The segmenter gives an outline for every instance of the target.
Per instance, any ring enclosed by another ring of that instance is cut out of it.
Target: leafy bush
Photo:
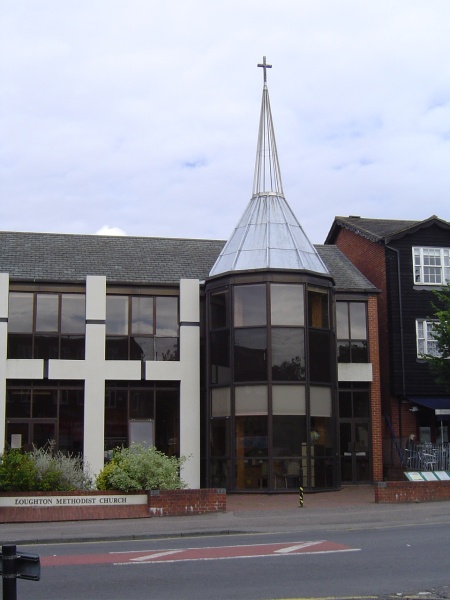
[[[0,457],[0,491],[31,491],[36,489],[37,468],[29,454],[22,454],[20,450],[12,449],[4,452]]]
[[[96,482],[97,488],[101,490],[109,490],[114,489],[124,491],[133,491],[159,489],[164,490],[185,488],[186,484],[180,477],[180,469],[186,458],[169,457],[152,446],[150,447],[139,444],[134,444],[129,448],[116,449],[111,460],[98,475]]]
[[[92,489],[93,485],[92,477],[83,470],[83,459],[79,456],[65,455],[59,451],[54,452],[54,442],[50,442],[45,448],[35,449],[29,453],[23,453],[17,449],[8,449],[0,457],[0,491],[63,491],[86,490]]]
[[[54,442],[50,442],[48,446],[44,448],[34,448],[30,455],[36,466],[37,470],[37,481],[38,489],[42,491],[59,491],[90,490],[93,486],[93,482],[92,478],[84,464],[83,459],[80,455],[65,455],[60,451],[53,452]]]

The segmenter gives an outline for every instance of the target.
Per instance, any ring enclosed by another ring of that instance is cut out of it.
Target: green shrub
[[[44,491],[63,491],[90,490],[93,486],[93,480],[80,455],[66,455],[59,451],[54,452],[54,442],[50,442],[45,448],[34,448],[30,455],[36,466],[37,472],[37,489]]]
[[[152,446],[150,447],[138,444],[134,444],[129,448],[118,449],[114,451],[112,459],[100,473],[96,480],[97,488],[101,490],[107,490],[114,489],[124,491],[131,491],[161,489],[161,490],[186,488],[186,484],[180,477],[180,469],[186,458],[169,457]]]
[[[61,451],[54,452],[54,442],[50,442],[45,448],[35,449],[28,453],[23,453],[17,449],[7,449],[0,457],[0,491],[63,491],[86,490],[92,489],[93,483],[91,475],[83,469],[83,461],[81,456],[65,455]]]
[[[29,454],[23,454],[19,449],[8,449],[0,457],[0,491],[5,491],[9,492],[16,491],[31,491],[36,489],[37,468],[34,462],[31,458]]]

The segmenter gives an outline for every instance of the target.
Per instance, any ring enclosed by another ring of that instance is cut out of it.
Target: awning
[[[407,397],[408,401],[434,410],[437,415],[450,414],[450,396],[446,397]]]

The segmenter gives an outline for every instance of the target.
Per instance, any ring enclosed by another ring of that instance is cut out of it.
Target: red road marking
[[[232,558],[244,558],[301,554],[341,552],[358,550],[344,545],[322,540],[317,541],[306,541],[264,544],[178,549],[172,549],[137,551],[129,551],[113,553],[51,556],[41,557],[41,565],[45,567],[96,564],[145,564],[159,562],[172,562],[192,560],[212,560]]]

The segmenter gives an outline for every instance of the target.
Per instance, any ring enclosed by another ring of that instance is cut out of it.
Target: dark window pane
[[[156,389],[155,425],[156,431],[155,436],[157,449],[170,456],[179,456],[179,439],[180,435],[179,418],[179,392],[171,390],[160,390]]]
[[[228,300],[229,296],[228,291],[221,291],[216,293],[211,294],[210,298],[210,302],[211,328],[213,329],[220,328],[228,326]]]
[[[367,339],[366,316],[366,304],[361,302],[350,302],[350,327],[351,331],[350,336],[352,340],[363,340]]]
[[[350,336],[349,325],[348,302],[336,302],[336,323],[337,337],[340,339],[349,339]]]
[[[155,360],[160,361],[174,361],[179,360],[178,343],[178,338],[172,337],[165,338],[161,337],[155,338]]]
[[[48,336],[42,335],[35,335],[34,340],[34,358],[47,360],[50,359],[59,359],[59,339],[57,335],[53,336],[49,335]]]
[[[52,390],[33,390],[32,413],[32,418],[57,418],[57,389]]]
[[[9,296],[8,332],[15,333],[32,333],[33,329],[33,294],[29,293],[23,293],[11,292]]]
[[[304,287],[301,285],[287,284],[272,284],[270,288],[271,292],[271,321],[272,325],[285,325],[300,326],[304,325]]]
[[[37,294],[36,303],[36,331],[41,332],[58,332],[58,309],[59,299],[57,295],[53,294]]]
[[[248,326],[265,325],[267,321],[266,312],[266,285],[258,285],[236,286],[234,289],[234,323],[235,327]]]
[[[320,382],[327,383],[331,381],[330,339],[330,335],[328,332],[324,331],[309,329],[309,346],[310,374],[310,378],[312,382]]]
[[[128,444],[128,394],[126,390],[117,390],[107,386],[105,394],[105,450],[108,451],[120,446]]]
[[[153,310],[154,300],[150,297],[136,297],[132,297],[132,311],[131,334],[154,334],[153,321]]]
[[[36,422],[32,424],[32,444],[37,448],[41,448],[49,444],[49,442],[56,441],[56,423],[42,423]]]
[[[59,449],[63,452],[79,454],[83,451],[83,436],[84,414],[84,391],[80,389],[78,390],[60,390],[59,421]]]
[[[154,405],[153,390],[138,390],[130,392],[130,419],[154,419]]]
[[[295,328],[272,328],[272,379],[278,381],[297,381],[304,380],[306,375],[305,364],[304,330]]]
[[[328,292],[321,292],[313,290],[308,290],[308,303],[309,325],[316,328],[329,328],[328,305]]]
[[[30,418],[31,414],[31,394],[30,390],[20,389],[21,390],[8,389],[6,392],[6,418]]]
[[[351,342],[347,341],[338,340],[337,345],[337,359],[339,363],[349,363],[350,361],[350,343]]]
[[[368,349],[367,342],[364,341],[358,342],[351,341],[351,363],[364,363],[368,362]]]
[[[23,449],[27,451],[33,449],[29,443],[29,422],[25,423],[13,423],[6,421],[6,443],[10,446]]]
[[[8,343],[7,356],[8,358],[27,359],[32,358],[32,334],[8,334]]]
[[[139,337],[135,336],[130,338],[130,360],[154,360],[154,337]]]
[[[229,383],[230,379],[230,350],[229,346],[230,342],[230,331],[222,331],[218,332],[212,333],[210,338],[211,342],[211,382],[214,384],[222,384]]]
[[[230,457],[230,419],[213,419],[211,422],[211,455],[217,457]]]
[[[352,397],[351,392],[345,391],[339,391],[339,418],[352,418]]]
[[[245,458],[267,457],[268,453],[268,420],[267,416],[243,416],[241,417],[236,417],[236,452],[238,457]]]
[[[230,476],[231,478],[230,467],[230,461],[222,459],[211,459],[211,485],[214,487],[227,489],[231,487],[231,483]]]
[[[273,456],[297,457],[301,456],[301,447],[302,443],[306,443],[306,416],[284,415],[286,416],[273,416]]]
[[[128,343],[129,339],[126,337],[112,337],[110,338],[106,338],[105,345],[105,355],[107,360],[128,360]]]
[[[106,300],[106,334],[117,335],[128,335],[128,297],[124,296],[117,296],[107,295]]]
[[[61,351],[60,355],[62,359],[71,360],[84,360],[85,356],[85,338],[83,335],[79,336],[73,335],[65,335],[61,337]]]
[[[178,336],[178,298],[174,297],[156,297],[156,335],[164,337],[174,337]]]
[[[85,294],[62,294],[61,299],[61,334],[84,334],[85,330]]]
[[[235,381],[263,381],[267,380],[267,334],[266,329],[262,328],[252,329],[235,330],[235,345],[234,350]]]
[[[353,394],[354,412],[354,417],[359,418],[369,418],[370,414],[370,397],[369,392],[360,391],[358,392],[355,391]]]

